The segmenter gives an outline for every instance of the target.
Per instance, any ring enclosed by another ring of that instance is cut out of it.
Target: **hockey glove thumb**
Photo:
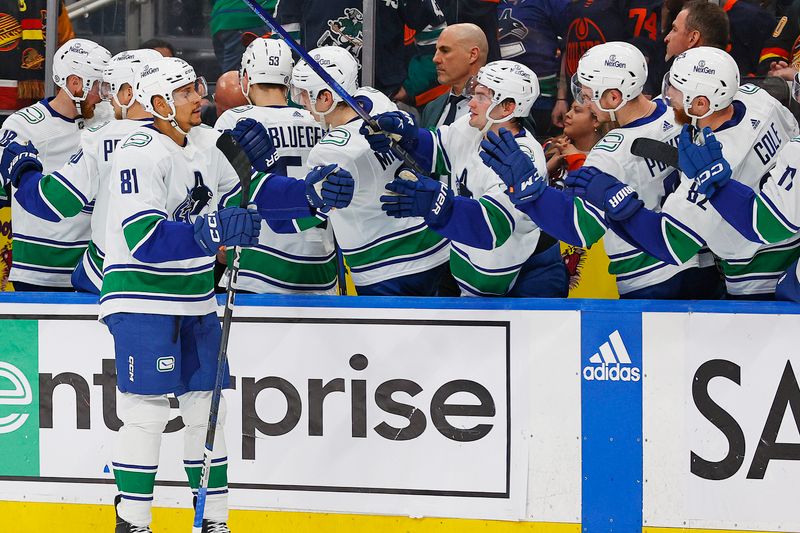
[[[482,150],[479,154],[483,162],[497,174],[507,187],[507,194],[516,205],[537,199],[541,194],[546,186],[546,181],[539,176],[530,152],[524,151],[516,141],[513,134],[504,128],[500,128],[499,136],[490,130],[486,138],[481,143]]]
[[[361,127],[359,132],[364,135],[372,150],[381,153],[389,152],[391,148],[391,141],[394,140],[404,148],[408,150],[413,149],[418,136],[418,129],[412,116],[402,111],[392,111],[377,115],[373,118],[381,130],[376,132],[365,122]]]
[[[431,178],[403,168],[398,173],[396,178],[384,187],[393,193],[381,196],[382,208],[388,215],[396,218],[417,217],[423,217],[428,224],[433,227],[445,225],[449,220],[452,213],[454,201],[454,196],[452,192],[445,184]]]
[[[16,188],[18,187],[23,174],[29,171],[35,171],[41,173],[43,168],[38,156],[38,151],[31,141],[24,145],[11,141],[3,150],[0,160],[0,170],[4,183],[9,183]]]
[[[621,182],[616,178],[592,166],[588,166],[569,173],[566,178],[565,185],[568,190],[606,212],[607,216],[613,220],[625,220],[634,214],[637,210],[643,206],[643,202],[638,199],[638,194],[629,186]]]
[[[259,122],[251,118],[247,118],[239,121],[230,133],[248,157],[254,170],[263,172],[267,172],[278,161],[278,156],[270,136],[263,125]]]
[[[256,210],[237,207],[229,207],[219,211],[197,217],[194,223],[194,239],[203,250],[207,256],[215,256],[220,246],[253,246],[257,244],[260,231],[262,218]]]
[[[683,144],[685,139],[681,139],[679,143],[679,158],[683,157],[681,165],[685,164],[689,166],[689,172],[682,167],[686,174],[697,182],[698,190],[701,194],[710,197],[731,178],[732,172],[729,164],[723,156],[721,143],[717,140],[710,128],[706,127],[702,132],[704,140],[704,145],[696,145],[692,143]]]
[[[332,208],[345,208],[351,203],[355,190],[355,181],[350,173],[334,164],[323,166],[315,166],[305,179],[307,200],[311,206],[323,212],[327,212]]]

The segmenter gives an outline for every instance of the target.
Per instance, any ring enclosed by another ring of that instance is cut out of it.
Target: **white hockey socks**
[[[178,397],[182,417],[185,425],[184,442],[184,465],[191,489],[195,495],[199,486],[203,460],[203,456],[212,392],[208,391],[192,391]],[[226,415],[225,399],[222,395],[220,405],[212,456],[212,464],[209,476],[209,482],[204,513],[205,519],[221,522],[228,522],[227,452],[223,428]]]

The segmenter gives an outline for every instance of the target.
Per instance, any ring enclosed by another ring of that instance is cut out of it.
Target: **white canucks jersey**
[[[87,247],[90,233],[90,213],[88,209],[72,218],[56,222],[46,221],[22,209],[12,194],[13,259],[10,280],[44,286],[61,287],[71,287],[71,275]],[[10,115],[3,125],[3,139],[23,144],[31,140],[36,147],[45,173],[60,168],[79,150],[83,119],[68,119],[52,109],[48,100],[44,100]]]
[[[725,221],[703,195],[699,194],[695,180],[682,179],[680,186],[666,201],[662,209],[666,216],[663,226],[671,252],[678,257],[697,246],[698,236],[705,241],[709,249],[720,259],[728,292],[733,295],[769,294],[774,292],[780,272],[769,272],[762,270],[765,263],[764,255],[774,255],[775,248],[785,250],[792,243],[782,243],[765,247],[747,240]],[[715,135],[722,145],[724,157],[730,164],[733,178],[758,191],[761,180],[775,164],[777,154],[798,132],[797,122],[787,109],[764,91],[752,85],[745,85],[740,88],[733,105],[734,117],[716,130]]]
[[[435,132],[433,161],[438,162],[436,170],[439,175],[448,174],[458,195],[478,200],[486,223],[495,237],[495,248],[491,250],[479,249],[451,240],[450,264],[451,272],[458,283],[464,296],[503,296],[513,287],[522,266],[530,257],[536,248],[541,232],[537,225],[521,211],[516,209],[505,192],[506,187],[496,173],[482,162],[479,156],[482,134],[479,130],[469,125],[469,116],[464,116],[455,121],[451,126],[440,126]],[[539,175],[547,174],[544,154],[540,144],[522,129],[522,134],[515,138],[520,147],[532,157]]]
[[[195,257],[189,252],[196,246],[191,226],[187,226],[178,239],[163,236],[167,230],[161,221],[193,222],[197,216],[215,211],[240,191],[239,181],[233,169],[215,145],[220,132],[206,127],[195,127],[190,130],[185,146],[180,146],[150,125],[138,129],[121,142],[115,153],[111,174],[103,284],[100,301],[100,318],[118,312],[148,313],[174,315],[205,315],[216,311],[217,305],[214,295],[214,257]],[[138,260],[133,254],[147,249],[148,262]],[[174,259],[180,254],[189,259]]]
[[[263,221],[257,247],[243,249],[236,288],[257,293],[276,293],[285,294],[296,293],[335,294],[337,282],[337,263],[333,235],[329,226],[316,217],[292,221],[298,228],[308,228],[298,233],[276,233]],[[309,152],[324,135],[324,131],[307,111],[286,106],[274,106],[258,107],[247,105],[228,110],[220,116],[215,126],[217,130],[233,129],[238,121],[247,118],[252,118],[262,123],[268,132],[280,158],[272,172],[303,180],[307,172],[306,167]]]
[[[379,197],[387,193],[385,185],[393,180],[402,162],[389,152],[385,154],[373,152],[359,130],[363,122],[359,118],[333,129],[312,149],[308,162],[308,168],[335,163],[352,174],[356,184],[353,200],[347,208],[334,210],[329,213],[329,218],[356,286],[363,286],[426,271],[447,262],[449,253],[448,241],[428,228],[423,219],[418,217],[399,219],[389,217],[381,208]],[[361,88],[354,95],[368,98],[372,103],[371,115],[397,110],[394,103],[374,89]]]
[[[654,100],[657,107],[652,114],[609,132],[592,148],[585,161],[584,166],[592,166],[615,177],[634,188],[646,208],[658,212],[665,194],[672,190],[677,180],[677,171],[665,164],[631,154],[632,142],[638,138],[648,138],[676,145],[680,127],[675,122],[673,110],[661,100]],[[698,258],[694,257],[679,265],[669,265],[632,246],[611,230],[605,234],[605,249],[610,259],[609,272],[615,275],[619,292],[623,294],[664,282],[684,270],[700,266]]]

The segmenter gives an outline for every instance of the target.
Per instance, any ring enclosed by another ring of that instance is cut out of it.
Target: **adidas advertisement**
[[[602,343],[597,351],[589,358],[589,365],[583,367],[583,376],[585,380],[606,381],[639,381],[641,373],[639,368],[632,365],[630,356],[619,332],[616,328],[609,336],[608,341]]]

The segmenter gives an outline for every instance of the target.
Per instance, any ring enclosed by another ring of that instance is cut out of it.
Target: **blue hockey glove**
[[[194,239],[209,257],[216,254],[220,246],[253,246],[257,244],[261,226],[261,217],[256,210],[237,207],[229,207],[216,212],[196,217],[194,224]]]
[[[697,181],[699,193],[710,196],[730,179],[732,172],[728,163],[724,158],[721,145],[710,128],[706,127],[702,130],[704,145],[698,145],[693,142],[689,127],[685,125],[679,137],[678,151],[679,155],[679,165],[681,169],[688,177]]]
[[[454,198],[453,192],[443,183],[426,176],[415,173],[407,169],[402,169],[394,180],[384,187],[393,193],[381,196],[382,208],[388,215],[395,218],[418,217],[423,217],[428,224],[436,226],[446,224],[452,213]]]
[[[374,132],[367,123],[362,124],[359,132],[364,135],[372,150],[381,153],[389,152],[391,147],[391,140],[394,140],[404,148],[411,150],[418,136],[418,129],[412,116],[402,111],[392,111],[376,115],[374,118],[381,129],[381,132]]]
[[[24,173],[31,170],[41,172],[43,168],[38,156],[38,151],[31,141],[24,145],[11,141],[3,150],[0,160],[0,173],[5,183],[10,183],[17,188]]]
[[[355,190],[355,181],[350,173],[334,164],[323,166],[315,166],[305,179],[306,189],[306,196],[310,205],[326,213],[331,208],[346,208],[352,200]]]
[[[613,220],[624,220],[632,216],[637,210],[643,206],[643,202],[638,199],[638,194],[629,186],[621,182],[615,177],[605,173],[594,167],[589,166],[581,168],[568,174],[565,180],[566,187],[580,197],[599,208],[605,211],[607,216]]]
[[[506,192],[512,201],[516,205],[535,200],[541,195],[547,184],[545,178],[539,176],[530,153],[526,153],[515,140],[513,133],[501,127],[499,136],[489,130],[486,139],[481,142],[482,150],[479,154],[483,162],[494,171],[507,186]]]
[[[237,122],[236,126],[229,132],[247,155],[253,168],[258,171],[267,172],[277,161],[279,157],[273,144],[271,137],[261,123],[251,118],[247,118]]]

